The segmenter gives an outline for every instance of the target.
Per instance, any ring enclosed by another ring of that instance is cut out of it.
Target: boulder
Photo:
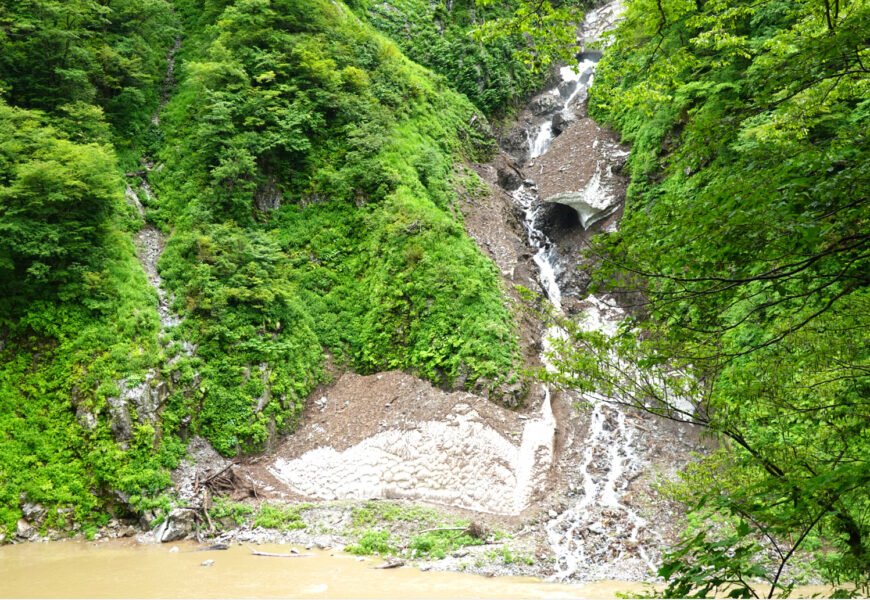
[[[554,135],[559,135],[567,129],[577,120],[572,113],[565,114],[565,112],[558,112],[553,119],[552,128]]]
[[[182,508],[177,508],[172,510],[164,522],[159,526],[155,536],[157,540],[163,543],[182,539],[192,532],[195,526],[195,514],[193,510]]]
[[[499,141],[501,149],[515,159],[521,162],[525,161],[529,154],[529,140],[527,131],[524,127],[517,125],[508,131]]]
[[[32,536],[36,533],[36,529],[27,521],[22,518],[17,521],[16,528],[16,536],[23,539],[26,539]]]
[[[555,113],[562,108],[562,101],[559,95],[548,93],[537,97],[530,102],[529,109],[535,116],[543,116]]]
[[[516,191],[522,184],[522,177],[516,170],[509,168],[500,168],[497,172],[498,184],[501,188],[508,192]]]
[[[38,503],[26,502],[22,505],[21,509],[25,519],[32,523],[39,525],[44,521],[47,511],[43,506]]]

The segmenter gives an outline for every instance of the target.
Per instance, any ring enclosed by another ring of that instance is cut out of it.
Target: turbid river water
[[[197,551],[197,544],[180,542],[172,552],[170,545],[141,545],[129,540],[110,540],[101,542],[61,542],[20,544],[0,547],[0,598],[223,598],[227,597],[258,598],[615,598],[617,593],[638,593],[650,588],[639,582],[609,581],[574,585],[543,582],[529,577],[488,577],[452,572],[426,572],[410,567],[381,570],[371,568],[383,563],[377,558],[362,559],[351,555],[313,550],[313,556],[286,558],[255,556],[247,546],[233,546],[223,551]],[[831,589],[821,586],[803,586],[794,591],[793,597],[827,596]],[[256,551],[288,554],[290,545],[256,545]],[[209,566],[201,566],[208,560],[215,561]]]
[[[582,585],[546,583],[532,578],[516,577],[489,578],[468,574],[445,572],[425,572],[409,567],[384,570],[373,569],[382,560],[369,558],[361,561],[356,556],[313,550],[313,557],[279,558],[253,555],[247,546],[234,546],[224,551],[195,551],[197,545],[179,542],[176,552],[170,552],[170,545],[140,545],[130,541],[80,542],[69,541],[15,545],[0,547],[0,596],[28,598],[45,597],[84,598],[128,597],[139,598],[282,598],[287,597],[332,598],[613,598],[617,592],[639,592],[645,586],[635,582],[604,582]],[[289,545],[255,546],[258,551],[289,554]],[[215,562],[209,566],[201,566],[207,559]]]

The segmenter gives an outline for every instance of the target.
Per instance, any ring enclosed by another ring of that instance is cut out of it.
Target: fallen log
[[[191,551],[194,552],[211,551],[224,550],[229,550],[229,545],[222,543],[217,543],[204,548],[198,548]]]
[[[314,556],[314,554],[285,554],[273,553],[257,551],[252,547],[248,545],[248,547],[253,555],[260,556],[273,557],[286,558],[307,557]]]
[[[400,567],[405,565],[405,561],[401,559],[395,559],[387,562],[381,565],[370,567],[372,569],[388,569]]]
[[[206,484],[224,473],[236,464],[231,462],[224,467],[213,474],[207,477],[204,482]]]

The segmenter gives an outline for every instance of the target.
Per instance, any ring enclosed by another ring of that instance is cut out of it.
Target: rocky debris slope
[[[554,419],[547,401],[532,419],[498,406],[481,397],[465,392],[446,393],[408,374],[391,372],[366,377],[346,374],[318,400],[310,403],[305,415],[305,424],[278,449],[277,457],[265,468],[279,486],[308,499],[408,498],[495,514],[520,514],[544,484],[553,459]]]

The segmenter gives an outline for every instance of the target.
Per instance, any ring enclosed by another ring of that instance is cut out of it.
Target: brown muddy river
[[[610,581],[573,585],[548,583],[529,577],[488,577],[450,572],[425,572],[409,567],[384,570],[371,569],[384,561],[370,558],[361,561],[354,556],[326,551],[313,551],[314,556],[287,558],[256,556],[245,546],[233,546],[224,551],[193,551],[199,546],[179,541],[177,552],[169,552],[174,544],[140,545],[128,540],[110,540],[99,542],[73,542],[32,543],[0,547],[0,597],[35,598],[284,598],[292,597],[321,598],[615,598],[617,593],[638,593],[648,589],[648,585],[636,582]],[[822,586],[802,586],[794,591],[792,597],[826,596],[831,590]],[[255,548],[261,552],[289,553],[290,545],[262,545]],[[215,561],[211,566],[200,566],[206,559]]]
[[[415,568],[377,570],[370,568],[383,562],[369,557],[361,562],[354,556],[321,551],[310,557],[284,558],[253,556],[247,546],[233,546],[227,551],[194,552],[195,544],[178,543],[179,552],[169,552],[172,545],[139,545],[128,541],[34,543],[0,547],[0,596],[30,598],[39,597],[92,598],[121,597],[146,598],[283,598],[287,597],[330,598],[613,598],[617,592],[640,591],[644,586],[638,583],[606,582],[584,585],[553,584],[530,578],[510,577],[489,578],[461,573],[423,572]],[[255,546],[259,552],[289,553],[290,545]],[[214,560],[214,564],[206,567],[200,565],[205,560]]]

